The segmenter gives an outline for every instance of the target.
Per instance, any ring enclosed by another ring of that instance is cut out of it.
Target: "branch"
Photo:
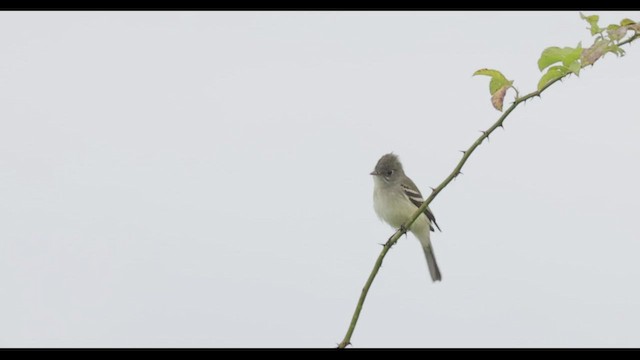
[[[351,344],[350,341],[370,287],[376,276],[388,251],[411,226],[438,194],[454,179],[461,173],[461,169],[474,151],[486,139],[498,128],[503,126],[503,122],[518,105],[534,97],[539,97],[547,88],[571,74],[570,73],[549,82],[539,90],[532,92],[521,97],[517,97],[510,107],[506,109],[494,124],[485,131],[482,134],[467,150],[463,152],[463,156],[456,166],[446,179],[435,188],[433,188],[431,194],[427,198],[406,223],[392,235],[384,245],[382,250],[375,263],[373,268],[363,288],[354,313],[348,330],[343,340],[338,346],[340,350]],[[626,45],[639,38],[640,38],[640,33],[636,33],[624,41],[617,43],[618,46]]]

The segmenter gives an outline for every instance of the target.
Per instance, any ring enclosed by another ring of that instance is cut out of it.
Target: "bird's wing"
[[[409,199],[416,207],[420,207],[424,201],[423,197],[415,184],[408,178],[406,178],[406,183],[402,183],[401,186],[405,194]],[[437,227],[440,232],[441,230],[431,210],[427,207],[424,212],[427,217],[430,221],[432,223]],[[431,231],[434,231],[434,227],[430,225]]]

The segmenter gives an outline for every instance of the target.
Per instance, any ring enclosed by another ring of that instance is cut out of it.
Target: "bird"
[[[382,156],[378,161],[374,169],[370,174],[374,180],[373,203],[375,212],[380,219],[396,229],[401,228],[404,224],[422,204],[424,200],[417,186],[406,174],[398,156],[393,153],[389,153]],[[435,225],[438,230],[441,230],[428,206],[423,213],[418,217],[408,230],[417,238],[422,246],[432,281],[441,281],[442,277],[435,256],[430,237]]]

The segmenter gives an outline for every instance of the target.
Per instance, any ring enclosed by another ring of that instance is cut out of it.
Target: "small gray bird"
[[[390,153],[381,157],[375,166],[375,170],[370,174],[374,176],[374,208],[378,217],[396,229],[400,228],[411,216],[424,201],[420,191],[414,183],[405,173],[402,165],[397,155]],[[430,232],[434,230],[432,224],[440,230],[434,216],[428,207],[423,214],[419,216],[409,229],[420,242],[423,248],[431,278],[434,282],[441,280],[441,274],[437,264],[430,239]]]

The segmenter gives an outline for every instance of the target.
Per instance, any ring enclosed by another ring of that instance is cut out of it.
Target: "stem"
[[[382,264],[384,258],[389,250],[415,221],[425,210],[433,200],[451,181],[457,177],[464,165],[476,148],[498,128],[503,126],[503,122],[516,107],[522,103],[534,97],[539,97],[547,88],[571,74],[569,73],[559,78],[552,80],[539,90],[530,93],[521,97],[517,97],[510,107],[506,109],[494,124],[490,127],[465,151],[463,156],[454,169],[432,192],[405,224],[392,235],[384,245],[382,250],[376,261],[372,270],[363,288],[346,335],[337,348],[342,349],[351,344],[350,341],[370,287],[376,276]],[[628,39],[617,44],[619,46],[627,44],[639,38],[640,38],[640,33],[636,33]]]
[[[338,346],[338,348],[344,348],[350,344],[350,340],[356,325],[366,297],[370,287],[378,272],[384,258],[388,251],[406,231],[413,223],[423,212],[440,191],[446,187],[460,172],[467,160],[476,148],[496,129],[501,126],[508,115],[521,103],[535,96],[539,96],[542,91],[560,79],[549,82],[543,89],[526,95],[516,100],[491,127],[484,132],[464,153],[462,158],[454,169],[444,181],[437,187],[433,189],[430,195],[403,226],[403,228],[397,230],[384,245],[382,250],[376,261],[368,279],[363,288],[349,327],[344,339]]]

